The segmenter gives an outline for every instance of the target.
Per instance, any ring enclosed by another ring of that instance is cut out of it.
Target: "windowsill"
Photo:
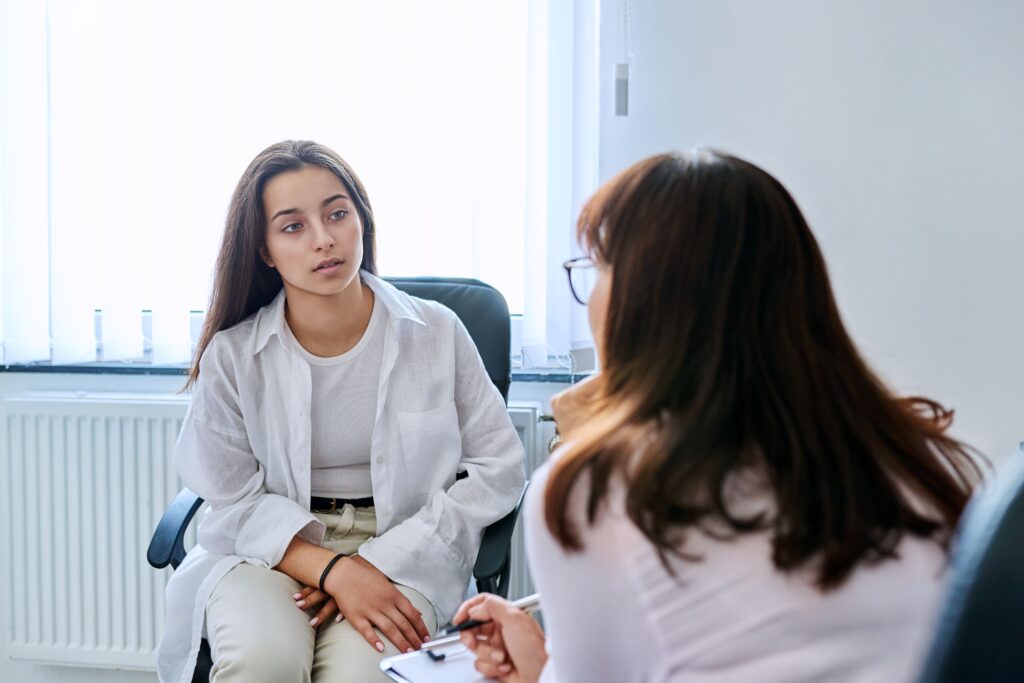
[[[187,374],[187,366],[178,364],[166,365],[154,365],[146,363],[122,363],[116,362],[102,363],[54,364],[41,362],[25,364],[0,365],[0,372],[23,373],[77,374],[146,375],[183,376]],[[511,370],[512,382],[561,383],[574,383],[589,376],[590,372],[569,373],[564,368]]]

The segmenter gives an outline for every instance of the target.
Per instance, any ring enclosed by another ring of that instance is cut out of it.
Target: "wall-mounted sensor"
[[[615,116],[628,116],[628,97],[629,75],[629,63],[615,64]]]

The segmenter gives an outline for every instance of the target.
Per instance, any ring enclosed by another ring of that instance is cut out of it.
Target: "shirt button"
[[[376,462],[379,464],[383,463],[383,456],[379,455],[378,455],[376,459]]]

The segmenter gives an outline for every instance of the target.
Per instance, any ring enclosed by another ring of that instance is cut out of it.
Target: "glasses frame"
[[[571,294],[577,303],[586,306],[587,302],[576,291],[572,279],[572,271],[576,269],[584,269],[596,267],[596,264],[592,258],[588,256],[583,256],[571,259],[563,263],[563,268],[565,269]]]

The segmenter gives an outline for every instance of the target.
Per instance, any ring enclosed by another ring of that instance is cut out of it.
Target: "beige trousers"
[[[308,624],[315,612],[300,611],[291,596],[301,588],[300,584],[282,572],[242,563],[230,570],[215,587],[206,606],[207,631],[214,663],[210,678],[214,683],[251,682],[324,682],[339,683],[389,680],[378,670],[381,657],[398,654],[397,648],[378,632],[382,642],[386,645],[384,653],[378,653],[345,619],[338,623],[331,619],[317,630]],[[315,513],[327,525],[323,546],[337,552],[354,554],[360,545],[377,533],[374,508],[357,508],[347,505],[333,513]],[[433,607],[427,599],[415,590],[395,584],[420,612],[431,634],[437,627]]]

